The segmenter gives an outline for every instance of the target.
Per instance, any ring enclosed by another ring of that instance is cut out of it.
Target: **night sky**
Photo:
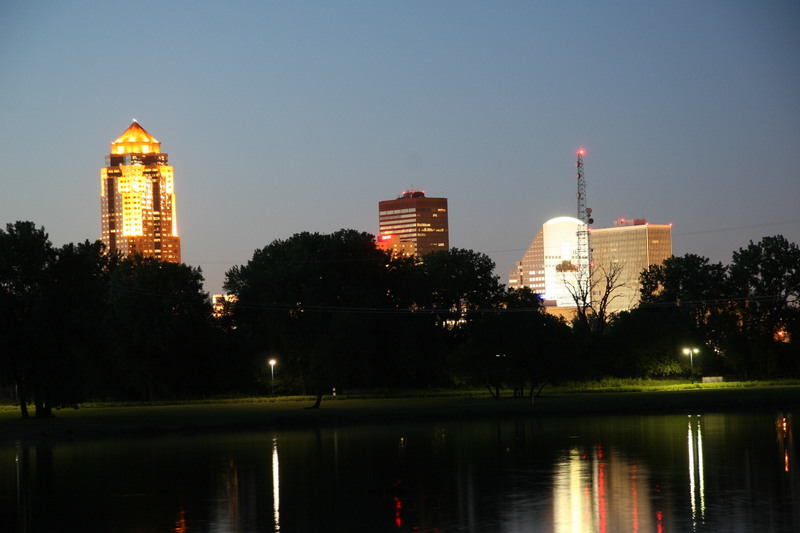
[[[491,255],[503,280],[546,220],[558,216],[576,216],[575,152],[584,146],[587,196],[597,227],[609,227],[619,217],[645,218],[654,223],[673,223],[674,254],[696,253],[727,264],[733,251],[767,235],[781,234],[800,244],[800,2],[795,1],[513,1],[215,2],[17,1],[0,2],[0,224],[26,219],[46,228],[54,245],[100,238],[99,173],[110,145],[135,119],[160,142],[174,168],[184,263],[203,268],[208,292],[220,292],[226,269],[251,259],[253,250],[301,231],[332,232],[346,227],[378,233],[378,203],[413,187],[449,199],[450,245]]]

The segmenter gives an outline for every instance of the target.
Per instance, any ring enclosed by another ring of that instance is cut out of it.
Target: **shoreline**
[[[765,387],[678,390],[643,392],[590,392],[544,395],[531,402],[530,398],[503,398],[499,400],[487,397],[457,396],[354,399],[325,397],[320,409],[308,409],[312,402],[296,401],[252,401],[111,407],[89,407],[61,410],[51,419],[21,419],[18,410],[0,412],[0,447],[94,440],[157,437],[171,435],[280,430],[296,430],[326,427],[485,419],[566,416],[588,416],[695,414],[768,411],[779,412],[800,411],[800,386],[770,386]]]

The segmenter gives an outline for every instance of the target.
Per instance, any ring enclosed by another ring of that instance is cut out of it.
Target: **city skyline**
[[[5,3],[0,9],[0,103],[5,111],[0,133],[1,222],[28,220],[45,227],[55,245],[102,238],[97,218],[97,151],[135,118],[168,144],[171,162],[178,170],[182,260],[203,270],[208,293],[220,293],[225,271],[250,259],[254,250],[302,231],[330,233],[346,227],[379,234],[374,203],[407,188],[449,199],[450,246],[484,252],[494,260],[501,280],[523,253],[541,224],[554,217],[575,215],[575,150],[584,147],[588,202],[598,227],[608,227],[620,216],[673,223],[673,254],[695,253],[728,264],[732,252],[766,235],[782,234],[792,242],[800,242],[800,217],[794,208],[800,192],[800,173],[792,160],[800,139],[800,38],[796,31],[800,6],[787,0],[757,6],[747,2],[597,3],[582,1],[556,4],[473,2],[374,4],[360,2],[284,4],[236,3],[229,5],[140,2],[134,11],[121,2],[78,1],[73,3]]]

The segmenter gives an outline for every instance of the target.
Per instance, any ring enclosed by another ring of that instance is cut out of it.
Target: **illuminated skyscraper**
[[[610,313],[628,310],[636,306],[640,298],[640,273],[651,265],[659,264],[672,255],[671,224],[648,224],[645,219],[629,219],[619,218],[611,228],[599,228],[590,230],[590,240],[592,251],[593,274],[599,282],[594,284],[597,292],[605,287],[604,280],[608,273],[618,269],[618,286],[613,292],[607,310]],[[595,292],[592,299],[596,299],[601,295]]]
[[[431,252],[449,249],[448,207],[446,198],[426,198],[424,191],[403,191],[397,199],[379,202],[379,227],[378,246],[402,255],[423,255]]]
[[[546,306],[556,304],[559,307],[572,307],[576,306],[572,293],[579,282],[581,269],[586,267],[586,258],[579,258],[579,250],[578,231],[586,227],[582,221],[571,217],[557,217],[546,222],[537,234],[523,257],[509,273],[509,288],[527,287],[541,296]]]
[[[101,205],[102,239],[109,252],[119,252],[125,255],[139,254],[170,262],[181,263],[180,240],[178,235],[173,174],[173,167],[168,165],[168,155],[161,152],[160,143],[135,121],[122,135],[111,143],[111,153],[105,158],[106,167],[101,170]]]

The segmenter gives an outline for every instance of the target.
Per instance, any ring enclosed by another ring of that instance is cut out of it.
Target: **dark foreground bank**
[[[22,421],[18,411],[0,412],[0,446],[53,441],[157,436],[169,434],[192,434],[208,432],[253,431],[310,427],[379,424],[399,422],[493,418],[619,414],[705,414],[723,412],[769,411],[787,412],[800,410],[800,386],[610,393],[580,393],[546,396],[534,399],[501,399],[452,396],[429,398],[359,399],[325,399],[320,409],[307,409],[311,402],[270,401],[153,406],[97,407],[58,411],[55,418],[45,420],[31,419]]]

